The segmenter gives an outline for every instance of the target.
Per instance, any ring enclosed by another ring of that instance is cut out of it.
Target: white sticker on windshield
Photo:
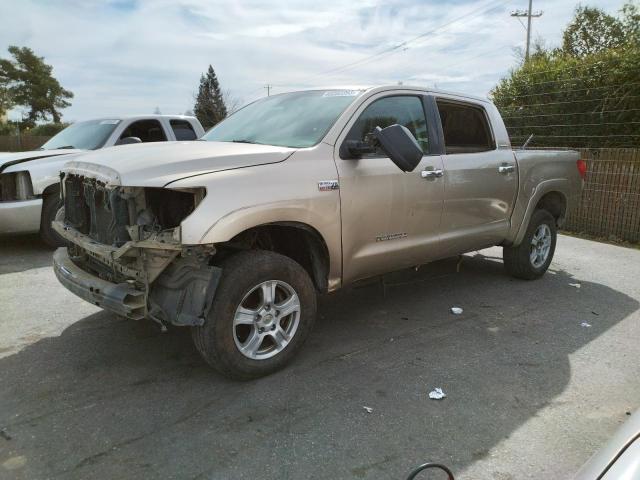
[[[323,97],[347,96],[356,96],[362,91],[358,90],[329,90],[331,91],[326,91],[323,95]]]
[[[110,120],[103,120],[99,123],[102,124],[115,124],[119,123],[120,120],[114,120],[108,119]]]

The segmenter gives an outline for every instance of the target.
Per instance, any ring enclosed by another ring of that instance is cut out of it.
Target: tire
[[[192,327],[192,337],[196,348],[208,364],[227,377],[238,380],[247,380],[268,375],[284,367],[296,354],[312,330],[316,313],[316,296],[314,286],[308,274],[298,263],[287,257],[270,251],[252,250],[238,253],[225,260],[221,266],[223,271],[209,314],[203,326]],[[265,301],[265,292],[272,292],[275,302]],[[282,306],[294,312],[286,315],[277,306]],[[247,310],[238,313],[240,306]],[[296,308],[297,297],[297,313],[291,309]],[[237,325],[236,318],[241,321]],[[284,300],[289,301],[285,306]]]
[[[43,197],[43,204],[41,216],[40,235],[41,239],[51,248],[56,248],[66,246],[66,242],[53,229],[51,225],[52,221],[54,220],[59,209],[63,205],[57,193],[52,193]]]
[[[506,271],[511,275],[517,278],[531,280],[541,277],[547,270],[552,260],[555,251],[557,236],[556,219],[547,210],[535,210],[531,218],[522,242],[517,246],[503,247],[503,258]],[[546,247],[546,254],[543,253]]]

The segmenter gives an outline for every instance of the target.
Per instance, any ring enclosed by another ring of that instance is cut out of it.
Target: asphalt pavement
[[[153,322],[123,320],[79,299],[58,284],[50,267],[52,254],[34,236],[0,241],[0,478],[5,479],[318,479],[404,479],[413,467],[428,460],[445,463],[463,480],[568,479],[640,404],[640,251],[561,235],[550,271],[541,280],[530,282],[511,279],[503,271],[500,248],[487,249],[413,270],[396,273],[321,298],[315,331],[299,357],[288,369],[257,381],[241,383],[226,380],[207,367],[194,350],[188,330],[178,329],[162,334]],[[438,386],[447,397],[432,401],[427,394]],[[460,316],[449,312],[455,306],[464,309]]]

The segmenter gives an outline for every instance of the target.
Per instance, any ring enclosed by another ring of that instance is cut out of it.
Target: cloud
[[[66,120],[78,120],[113,114],[152,112],[157,105],[163,113],[181,113],[191,108],[200,75],[210,63],[214,66],[223,87],[246,102],[265,94],[264,84],[272,84],[275,92],[297,88],[333,84],[413,83],[483,95],[514,65],[513,48],[524,44],[524,31],[515,19],[509,16],[510,10],[526,7],[524,0],[445,1],[441,0],[357,1],[327,0],[319,2],[272,0],[229,1],[161,0],[115,0],[108,2],[97,0],[23,0],[0,4],[0,56],[10,44],[30,46],[50,64],[62,85],[75,93],[72,106],[63,112]],[[534,37],[539,35],[551,44],[558,44],[563,27],[573,15],[574,3],[554,0],[536,0],[534,8],[544,10],[544,16],[534,21]],[[433,32],[398,49],[365,61],[369,56],[429,31]],[[622,0],[603,0],[593,3],[613,13],[621,6]],[[352,62],[361,62],[349,68],[341,68]]]

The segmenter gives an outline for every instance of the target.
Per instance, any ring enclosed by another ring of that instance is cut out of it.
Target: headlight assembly
[[[29,171],[21,171],[19,172],[6,173],[0,174],[0,201],[6,201],[25,200],[34,198],[33,189]]]

